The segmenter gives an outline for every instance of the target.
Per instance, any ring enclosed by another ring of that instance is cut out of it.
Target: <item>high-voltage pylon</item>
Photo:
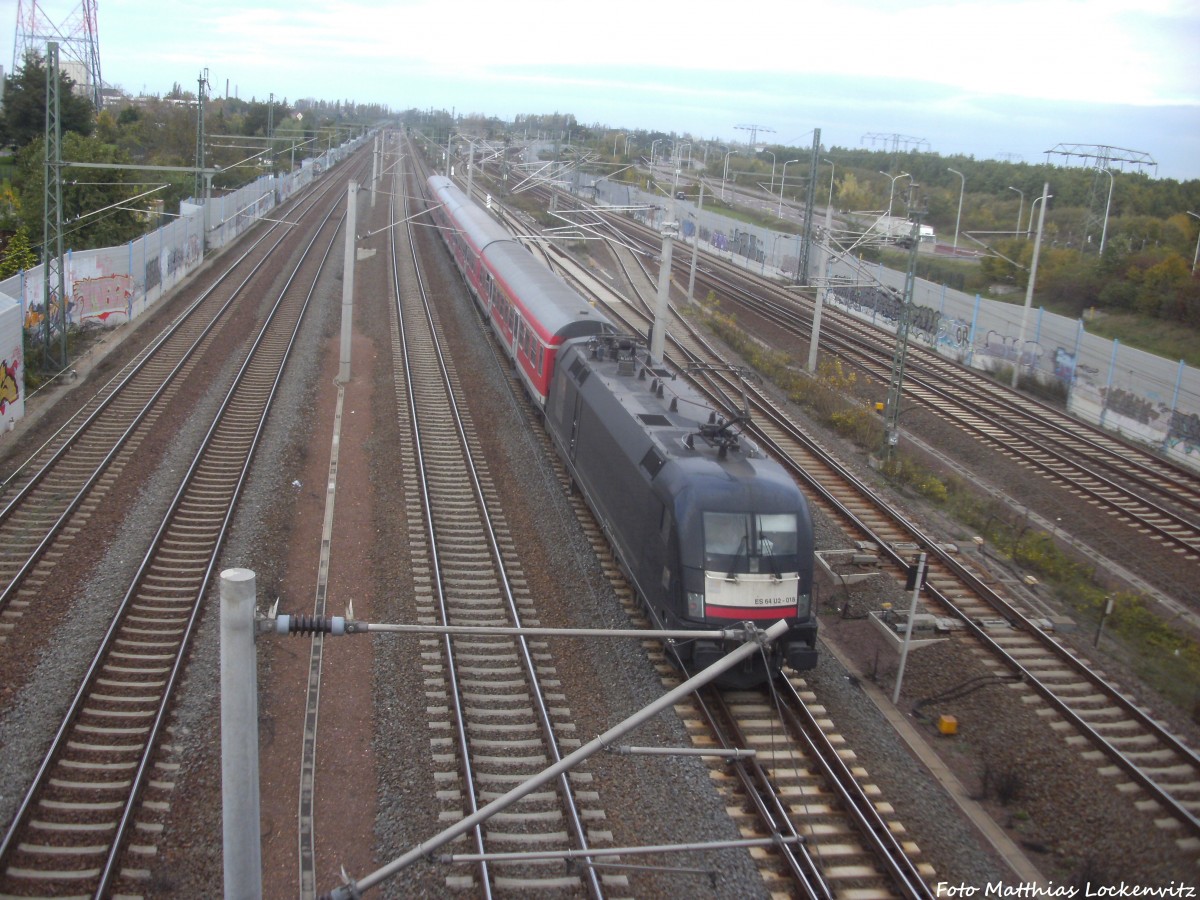
[[[1083,235],[1081,239],[1081,250],[1089,249],[1092,235],[1098,232],[1100,236],[1099,252],[1103,252],[1114,183],[1114,167],[1123,170],[1125,164],[1138,167],[1152,166],[1156,168],[1157,164],[1147,152],[1104,145],[1068,143],[1061,143],[1046,151],[1048,163],[1050,155],[1059,155],[1069,158],[1081,158],[1084,164],[1093,168],[1094,172],[1087,203]]]
[[[927,151],[931,148],[927,139],[894,133],[879,133],[873,132],[862,135],[861,142],[865,143],[870,140],[872,147],[878,142],[888,146],[892,153],[898,152],[902,149],[906,150],[913,149],[919,152],[923,149]]]
[[[750,137],[749,144],[753,149],[757,144],[757,136],[759,131],[774,133],[774,130],[766,127],[755,124],[734,125],[735,130],[745,130],[750,132]]]
[[[26,55],[32,52],[40,57],[49,41],[58,43],[60,56],[64,53],[71,59],[62,66],[63,72],[82,88],[97,110],[101,108],[103,85],[100,60],[96,0],[82,0],[60,26],[47,18],[38,0],[18,0],[11,73],[23,66]]]

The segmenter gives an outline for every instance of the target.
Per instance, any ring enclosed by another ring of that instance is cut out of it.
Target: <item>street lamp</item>
[[[879,174],[883,175],[891,180],[891,185],[889,193],[889,199],[887,211],[888,225],[889,234],[891,228],[890,217],[891,219],[894,192],[894,188],[896,180],[902,177],[912,177],[907,173],[902,173],[895,176],[892,176],[887,173],[880,170]]]
[[[965,192],[965,175],[957,170],[948,167],[949,171],[959,176],[961,180],[960,192],[960,196],[956,221],[956,226],[953,250],[957,254],[957,248],[963,200]]]
[[[1197,265],[1197,260],[1200,259],[1200,233],[1198,233],[1196,248],[1194,252],[1194,256],[1192,270],[1193,275],[1196,271]],[[1200,213],[1189,211],[1187,211],[1187,214],[1200,220]]]
[[[723,202],[726,201],[725,184],[728,173],[729,161],[729,156],[737,152],[736,149],[730,151],[725,154],[722,182],[721,198]]]
[[[1106,206],[1106,210],[1102,230],[1102,234],[1099,252],[1102,258],[1106,241],[1108,222],[1113,190],[1114,178],[1112,171],[1105,167],[1100,169],[1108,175],[1110,179],[1110,184]]]
[[[791,235],[780,233],[776,233],[772,245],[771,258],[775,258],[775,250],[776,252],[778,242],[780,238],[791,239]],[[764,255],[763,265],[760,274],[765,274],[765,268],[766,256]]]
[[[831,174],[828,207],[832,209],[832,199],[834,187],[835,164],[831,159],[822,158],[822,162],[828,162],[831,166]]]
[[[623,133],[615,133],[614,138],[614,145],[613,156],[616,157],[617,155],[617,147],[619,138],[626,135]]]
[[[1031,209],[1029,218],[1027,222],[1026,235],[1028,237],[1032,230],[1032,225],[1037,205],[1040,200],[1047,199],[1042,196],[1037,196],[1031,202]],[[1051,197],[1054,195],[1048,195]]]
[[[691,142],[687,141],[672,141],[672,155],[677,167],[682,163],[682,147],[686,146],[689,151],[689,162],[690,160],[690,152]]]
[[[1007,189],[1016,191],[1020,196],[1016,230],[1014,233],[1014,237],[1020,234],[1021,231],[1020,226],[1022,218],[1023,208],[1023,203],[1024,195],[1023,191],[1010,185]]]
[[[786,181],[786,167],[788,164],[801,161],[798,158],[784,162],[782,171],[780,192],[779,199],[779,204],[777,212],[777,218],[782,218],[782,205],[784,192],[784,188]]]
[[[652,143],[651,147],[650,164],[650,175],[652,180],[654,173],[654,166],[655,148],[657,144],[663,141],[663,139],[655,139]]]

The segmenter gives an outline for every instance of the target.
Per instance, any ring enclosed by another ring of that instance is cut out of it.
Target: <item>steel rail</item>
[[[935,895],[872,801],[860,787],[858,781],[832,744],[825,738],[812,713],[790,680],[778,679],[771,686],[772,690],[779,691],[785,701],[778,706],[779,712],[795,736],[805,743],[840,796],[845,807],[849,809],[860,833],[873,847],[877,858],[884,860],[891,878],[904,896],[916,900],[928,900]]]
[[[494,529],[477,468],[474,463],[462,416],[454,399],[454,389],[432,313],[428,290],[419,266],[415,266],[427,322],[435,349],[435,357],[449,401],[448,409],[461,445],[469,479],[480,511],[486,542],[493,560],[510,618],[519,626],[521,620],[507,572],[505,558]],[[517,641],[542,730],[545,744],[556,764],[562,759],[547,704],[538,680],[534,663],[525,636]],[[579,848],[586,851],[588,844],[586,832],[566,773],[558,777],[559,793]],[[454,701],[463,764],[470,775],[469,746],[458,688],[455,680]],[[426,513],[426,527],[431,549],[439,545],[433,525],[428,487],[422,470],[422,490]],[[436,550],[431,554],[437,573],[435,580],[444,625],[449,623],[442,586],[442,578]],[[601,898],[604,893],[594,867],[586,863],[586,882],[592,897]],[[406,381],[409,387],[410,410],[414,423],[420,419],[412,389],[411,373],[406,371]],[[491,890],[487,873],[487,862],[484,858],[479,864],[484,876],[485,893],[490,896]],[[414,261],[419,255],[411,229],[406,230]],[[477,812],[473,777],[469,777],[472,815]],[[475,828],[478,851],[482,854],[484,850],[481,826]],[[443,641],[449,658],[454,659],[452,643],[448,635]],[[419,428],[414,427],[414,440],[418,442],[418,461],[423,458],[419,448]],[[398,293],[400,283],[398,273],[393,267],[393,279]],[[406,192],[404,218],[408,217]],[[406,368],[409,354],[405,352]]]
[[[990,388],[978,378],[965,375],[966,370],[930,357],[918,347],[912,347],[906,365],[905,389],[909,397],[928,410],[1022,460],[1050,478],[1080,492],[1196,558],[1200,558],[1200,522],[1146,496],[1148,491],[1200,511],[1200,493],[1184,479],[1178,469],[1161,461],[1156,468],[1140,460],[1114,456],[1112,450],[1086,437],[1090,432],[1077,423],[1074,433],[1057,423],[1046,423],[1063,447],[1055,446],[1045,428],[1039,429],[1022,396]],[[887,347],[866,337],[849,338],[833,336],[828,328],[823,336],[831,346],[855,355],[854,364],[878,378],[886,379],[890,370],[877,358]],[[735,299],[752,307],[754,312],[804,338],[810,333],[798,314],[777,303],[764,310],[769,301],[747,296]],[[1134,483],[1140,490],[1136,494],[1100,467]],[[1015,411],[1024,421],[1012,422],[1007,416]],[[931,378],[939,378],[946,386],[934,382]]]
[[[1163,727],[1115,687],[1067,651],[957,561],[928,534],[889,505],[791,423],[761,391],[748,390],[752,405],[790,438],[819,459],[842,481],[853,486],[855,491],[939,563],[951,571],[981,599],[1008,620],[1021,623],[1022,630],[1088,682],[1102,690],[1131,719],[1200,773],[1200,755]],[[1200,818],[1092,727],[1032,671],[1016,659],[944,594],[936,592],[937,598],[962,621],[977,638],[1025,680],[1067,720],[1115,762],[1187,827],[1191,833],[1200,835]],[[874,543],[895,565],[906,568],[908,560],[885,538],[837,498],[804,467],[793,461],[790,452],[754,423],[747,429],[800,480],[807,484]],[[726,382],[713,397],[723,406],[735,408],[742,388],[720,373],[708,372],[702,377],[711,384],[715,381]],[[689,321],[677,317],[689,339],[699,344],[712,359],[721,356]],[[700,358],[682,344],[677,335],[671,340],[687,356],[684,361],[675,363],[680,370]]]
[[[982,600],[1011,623],[1020,623],[1022,632],[1038,642],[1057,659],[1066,662],[1070,668],[1089,683],[1102,690],[1122,712],[1200,773],[1200,755],[1154,719],[1117,688],[1057,643],[1000,595],[959,562],[934,539],[913,522],[897,512],[838,463],[819,451],[813,443],[764,400],[756,397],[758,412],[771,416],[774,426],[784,431],[788,437],[815,452],[839,478],[857,486],[858,493],[891,521],[902,528],[929,556],[947,569]],[[1092,741],[1163,805],[1195,835],[1200,835],[1200,818],[1099,733],[1024,664],[1009,653],[953,601],[927,580],[926,588],[962,621],[976,637],[1044,698],[1069,722]],[[832,495],[816,481],[808,470],[794,461],[788,451],[757,425],[751,425],[750,432],[794,473],[832,500]],[[836,506],[897,565],[907,567],[907,559],[856,514],[838,500]],[[735,386],[729,384],[726,388],[732,392]]]
[[[190,610],[177,639],[167,677],[162,682],[124,803],[98,876],[99,882],[93,896],[103,897],[111,885],[137,800],[145,783],[147,770],[165,721],[173,691],[183,669],[186,651],[194,632],[201,607],[200,600],[208,584],[247,473],[290,350],[312,294],[311,286],[298,310],[293,310],[294,323],[281,314],[290,286],[299,273],[307,255],[305,251],[263,325],[174,496],[128,589],[116,610],[100,646],[93,657],[34,780],[0,843],[0,862],[9,860],[33,803],[77,720],[124,626],[125,620],[138,598],[141,585],[148,580],[177,514],[185,509],[190,491],[215,450],[217,457],[228,457],[228,439],[221,430],[229,426],[246,429],[246,412],[237,409],[242,392],[255,389],[246,385],[260,375],[255,370],[263,365],[259,351],[269,340],[278,342],[271,330],[279,325],[288,332],[282,348],[271,346],[277,362],[269,391],[252,398],[251,409],[259,409],[250,437],[240,443],[243,455],[235,473],[227,469],[233,486],[225,510],[208,541],[207,555]],[[310,249],[333,212],[332,208],[309,242]]]
[[[932,894],[915,867],[835,751],[816,728],[817,737],[802,725],[803,718],[792,711],[789,722],[795,735],[802,740],[826,779],[834,786],[857,830],[870,844],[875,855],[904,896],[912,898],[932,898]],[[739,758],[730,763],[742,785],[742,794],[772,835],[796,834],[790,815],[783,805],[769,775],[756,760]],[[799,890],[807,897],[831,900],[833,892],[821,873],[819,864],[804,843],[795,846],[781,843],[776,848],[784,866]],[[721,692],[710,688],[695,695],[698,707],[722,749],[746,744]],[[675,662],[685,677],[692,673],[677,657]],[[791,687],[796,704],[804,708],[803,702]],[[731,728],[735,730],[732,739],[728,733]]]
[[[73,422],[76,428],[51,455],[0,511],[0,534],[16,512],[34,499],[37,489],[48,482],[63,467],[69,453],[86,445],[96,427],[111,429],[115,406],[132,399],[140,408],[120,413],[118,418],[129,422],[115,440],[102,434],[96,436],[108,449],[69,498],[43,536],[26,555],[25,560],[0,591],[0,611],[6,607],[69,521],[159,402],[175,384],[176,380],[212,335],[252,280],[270,260],[287,236],[285,229],[222,303],[212,310],[204,310],[205,304],[225,282],[277,228],[273,227],[260,237],[199,297],[121,373],[114,377],[96,396],[103,399],[80,421],[75,416],[55,434],[60,434]],[[211,316],[187,346],[173,349],[170,344],[176,337],[191,338],[184,330],[200,323],[193,317],[203,313]],[[152,392],[146,397],[136,397],[137,382],[142,376],[151,381]],[[171,353],[180,357],[166,372],[152,372],[151,367],[170,362]],[[40,454],[40,448],[22,467]],[[53,488],[58,503],[60,488]],[[311,202],[320,202],[321,192]],[[53,437],[43,445],[43,449],[53,441]]]
[[[1084,458],[1170,500],[1200,510],[1200,476],[1148,452],[1145,447],[1125,441],[1029,397],[1008,390],[965,367],[959,366],[916,344],[912,344],[906,366],[906,386],[920,385],[986,420],[995,427],[1054,456],[1065,466],[1091,477],[1195,535],[1198,531],[1196,523],[1149,499],[1143,494],[1135,495],[1079,459]],[[702,280],[772,321],[789,327],[801,337],[810,337],[811,330],[795,311],[806,307],[802,299],[735,267],[728,279],[715,271],[726,266],[722,261],[710,261],[711,268],[701,271]],[[893,350],[886,331],[848,316],[830,316],[834,323],[823,330],[822,343],[832,349],[845,348],[859,358],[855,364],[880,377],[889,371],[875,360],[880,356],[889,357]],[[1200,538],[1187,539],[1137,515],[1110,498],[1035,459],[1028,460],[1055,479],[1066,482],[1192,554],[1200,555]],[[1025,424],[988,416],[976,406],[990,404],[1019,415]],[[952,387],[941,390],[918,377],[918,372],[933,370]],[[1045,444],[1047,427],[1067,446],[1058,452]],[[946,411],[926,398],[914,396],[923,406],[946,419]],[[628,237],[631,230],[645,227],[620,219],[621,233]],[[985,439],[1017,454],[1022,451],[985,434]],[[971,399],[954,398],[952,391],[968,393]],[[756,290],[772,296],[784,294],[779,300],[765,299]]]

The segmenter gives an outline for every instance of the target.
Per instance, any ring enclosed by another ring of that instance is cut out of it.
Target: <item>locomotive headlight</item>
[[[687,614],[691,617],[695,617],[699,618],[704,616],[704,596],[703,592],[697,592],[687,591]]]
[[[809,618],[811,611],[811,595],[807,593],[798,592],[797,599],[797,605],[796,618]]]

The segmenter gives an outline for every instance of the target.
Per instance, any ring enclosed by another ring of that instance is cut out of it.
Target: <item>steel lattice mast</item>
[[[62,222],[62,179],[59,48],[52,40],[46,47],[47,94],[44,169],[44,206],[43,237],[44,257],[42,294],[43,302],[44,372],[65,368],[67,363],[67,312],[70,300],[64,265],[64,248]]]
[[[46,16],[38,0],[18,0],[11,72],[15,73],[23,65],[26,55],[32,52],[43,57],[48,41],[59,44],[60,54],[69,57],[70,62],[62,66],[63,72],[84,89],[97,110],[101,107],[103,82],[101,72],[97,18],[97,0],[82,0],[61,24],[56,25]]]
[[[1113,176],[1114,168],[1122,171],[1126,164],[1138,167],[1157,166],[1156,162],[1147,152],[1104,145],[1072,143],[1060,143],[1046,151],[1048,163],[1050,155],[1060,155],[1069,159],[1073,157],[1082,159],[1084,164],[1095,169],[1087,202],[1087,210],[1080,250],[1086,250],[1092,234],[1098,229],[1101,234],[1099,250],[1103,252],[1114,183]]]

